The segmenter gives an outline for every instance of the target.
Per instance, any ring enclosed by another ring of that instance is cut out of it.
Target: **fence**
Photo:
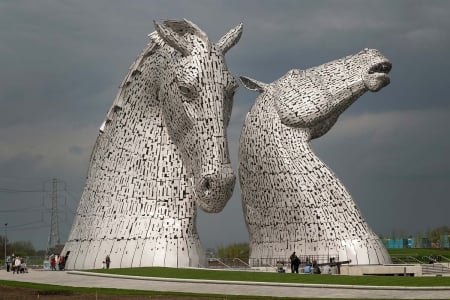
[[[275,267],[279,263],[286,265],[290,265],[290,259],[286,257],[274,257],[270,258],[250,259],[248,264],[253,267]],[[299,257],[301,265],[312,264],[314,263],[319,264],[326,264],[332,262],[339,262],[339,256],[321,255],[301,255],[297,257]]]
[[[251,259],[245,260],[237,258],[208,258],[208,268],[236,269],[240,268],[242,269],[255,267],[258,268],[262,268],[271,267],[276,268],[280,263],[284,266],[290,266],[290,261],[289,257],[272,257],[268,258]],[[299,257],[301,266],[309,264],[317,264],[321,265],[339,261],[339,256],[319,255],[301,255],[297,257]]]

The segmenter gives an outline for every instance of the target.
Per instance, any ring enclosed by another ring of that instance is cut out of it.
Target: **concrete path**
[[[16,274],[8,273],[4,270],[0,270],[0,279],[70,286],[87,287],[133,289],[138,290],[170,291],[196,293],[239,295],[249,295],[291,297],[318,298],[324,297],[331,298],[364,298],[435,299],[450,299],[450,287],[430,287],[426,288],[410,287],[378,287],[356,286],[326,285],[298,284],[243,282],[221,281],[176,279],[156,278],[115,275],[97,274],[75,271],[52,271],[32,270],[27,274]]]

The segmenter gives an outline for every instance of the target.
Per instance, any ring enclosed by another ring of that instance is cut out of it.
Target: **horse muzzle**
[[[213,213],[221,212],[232,195],[236,179],[233,171],[231,165],[227,164],[217,170],[216,172],[204,174],[198,178],[194,177],[194,190],[196,197],[196,201],[200,208],[206,212]]]

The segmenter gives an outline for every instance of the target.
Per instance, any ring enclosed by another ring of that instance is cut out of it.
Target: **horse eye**
[[[191,89],[188,87],[184,85],[179,85],[178,87],[182,95],[186,96],[187,97],[192,97],[193,94]]]

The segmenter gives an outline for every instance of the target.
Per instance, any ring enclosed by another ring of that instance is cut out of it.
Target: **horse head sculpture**
[[[266,258],[286,258],[294,251],[303,258],[333,258],[353,264],[384,264],[392,262],[382,243],[369,227],[349,193],[333,172],[314,153],[310,145],[311,139],[317,138],[329,131],[343,112],[362,95],[368,91],[377,92],[389,83],[388,74],[392,65],[379,51],[372,49],[364,49],[358,53],[304,70],[294,69],[269,85],[247,77],[240,77],[247,88],[261,92],[251,110],[247,115],[239,146],[239,175],[245,220],[250,233],[251,265],[259,262]]]
[[[231,197],[235,182],[235,177],[230,164],[226,131],[231,113],[234,92],[238,85],[226,66],[224,55],[241,38],[242,24],[232,29],[216,43],[212,43],[198,26],[187,20],[169,20],[155,24],[156,31],[150,34],[150,42],[131,66],[103,123],[92,153],[87,179],[70,235],[62,253],[70,252],[67,267],[81,269],[101,267],[101,261],[109,254],[112,267],[168,266],[173,267],[205,265],[206,260],[196,228],[197,206],[208,212],[220,212]]]
[[[244,76],[240,77],[244,85],[249,89],[264,92],[270,87],[273,91],[269,92],[274,95],[275,107],[282,123],[288,127],[311,128],[311,138],[318,138],[327,132],[335,123],[340,114],[344,111],[362,95],[368,91],[377,92],[390,83],[388,74],[392,66],[388,59],[381,54],[378,50],[366,48],[356,54],[347,56],[325,64],[305,70],[293,69],[271,84],[266,84]]]
[[[224,54],[240,39],[242,31],[242,25],[237,26],[221,38],[217,44],[210,42],[204,32],[189,20],[180,21],[167,21],[162,24],[155,24],[158,35],[176,51],[174,63],[169,65],[166,71],[166,75],[160,85],[159,96],[162,100],[163,114],[165,122],[171,137],[179,149],[188,174],[192,179],[194,192],[197,198],[197,202],[202,209],[208,212],[217,212],[222,210],[227,201],[231,196],[235,182],[235,177],[230,163],[226,131],[231,113],[234,92],[238,86],[236,81],[229,71],[225,62]],[[184,35],[187,31],[192,34]]]

